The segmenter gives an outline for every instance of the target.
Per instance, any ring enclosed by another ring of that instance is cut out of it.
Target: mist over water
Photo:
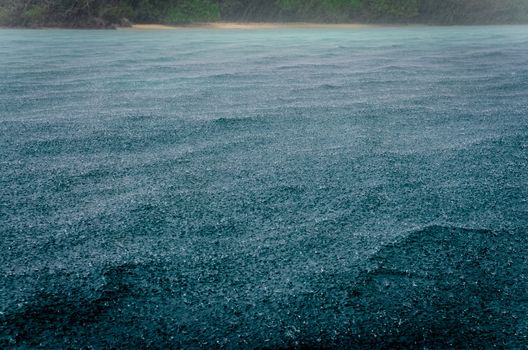
[[[395,27],[352,29],[203,30],[147,31],[0,30],[0,335],[0,346],[63,347],[65,339],[75,346],[233,347],[358,346],[485,346],[499,344],[519,348],[527,345],[528,111],[528,26],[496,26],[492,27]]]

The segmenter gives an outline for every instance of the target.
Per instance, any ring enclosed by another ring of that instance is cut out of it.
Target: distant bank
[[[46,27],[90,28],[107,28],[126,27],[136,23],[157,23],[165,25],[188,25],[198,23],[263,23],[259,26],[267,26],[267,23],[346,23],[391,24],[459,25],[468,24],[509,24],[528,23],[528,0],[396,0],[271,0],[122,0],[103,1],[98,0],[10,0],[0,2],[0,26],[37,28]]]

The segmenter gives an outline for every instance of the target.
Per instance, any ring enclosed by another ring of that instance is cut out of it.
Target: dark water
[[[528,348],[528,26],[506,27],[429,27],[320,30],[183,30],[158,32],[122,31],[0,30],[0,347],[83,348],[257,348],[311,347],[408,348]]]

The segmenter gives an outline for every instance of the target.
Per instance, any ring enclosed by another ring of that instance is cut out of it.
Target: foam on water
[[[515,348],[526,344],[527,322],[521,315],[526,308],[526,235],[528,224],[528,28],[521,26],[328,29],[132,31],[0,30],[0,193],[1,345],[63,347],[65,339],[79,346],[249,346],[432,346],[442,339],[455,346],[507,343]],[[475,304],[458,321],[455,317],[468,299],[489,305],[500,318],[494,323]],[[482,290],[454,284],[459,277],[486,284]],[[404,298],[417,300],[412,312],[393,306]],[[509,291],[493,292],[490,273]],[[373,319],[374,315],[403,315],[403,321]],[[376,269],[391,269],[395,274],[381,278]],[[461,295],[457,303],[450,303],[450,288]],[[471,343],[480,334],[488,334],[483,343]],[[422,274],[437,266],[429,281]],[[446,278],[441,274],[443,268],[455,271]],[[481,328],[468,324],[476,316]],[[460,261],[471,249],[470,261]],[[443,292],[429,293],[440,284]],[[432,317],[415,316],[424,311]]]

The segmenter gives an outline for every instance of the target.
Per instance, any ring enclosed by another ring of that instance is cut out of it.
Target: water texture
[[[83,348],[337,348],[446,348],[528,348],[528,26],[496,26],[492,27],[401,27],[346,29],[206,30],[144,31],[0,30],[0,347]]]

